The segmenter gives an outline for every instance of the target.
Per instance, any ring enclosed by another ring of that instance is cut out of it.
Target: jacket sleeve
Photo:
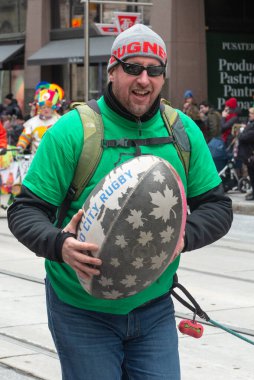
[[[234,116],[236,117],[233,117],[227,121],[226,122],[226,118],[222,117],[221,120],[221,131],[223,132],[230,128],[237,122],[238,118],[238,117]]]
[[[202,247],[208,245],[221,238],[228,232],[231,226],[233,218],[232,202],[230,198],[225,195],[222,185],[220,185],[207,192],[192,198],[188,198],[187,202],[190,211],[187,217],[185,236],[185,245],[183,251],[191,251]]]
[[[1,120],[0,122],[0,148],[6,148],[7,146],[7,134],[6,130],[1,123]]]
[[[51,204],[46,202],[32,193],[29,189],[24,186],[22,186],[20,194],[15,199],[13,204],[8,208],[7,215],[9,229],[18,240],[38,256],[57,262],[63,262],[62,257],[62,247],[64,240],[68,237],[74,235],[67,233],[62,233],[61,229],[54,226],[54,223],[56,219],[57,207]]]
[[[246,127],[243,131],[243,132],[238,135],[238,138],[239,142],[250,143],[254,143],[254,126],[251,128]]]

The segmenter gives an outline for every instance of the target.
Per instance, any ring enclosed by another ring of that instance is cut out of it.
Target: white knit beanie
[[[108,65],[107,69],[108,71],[118,63],[113,56],[115,55],[118,59],[124,60],[130,57],[139,56],[149,57],[158,59],[164,66],[167,62],[167,56],[165,43],[159,35],[153,31],[148,27],[142,24],[135,24],[118,35],[115,40],[112,46],[111,51],[111,56]]]

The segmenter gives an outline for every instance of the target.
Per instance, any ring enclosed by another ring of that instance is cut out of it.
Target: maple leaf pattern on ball
[[[130,214],[126,220],[131,224],[133,229],[137,229],[144,226],[142,225],[144,224],[142,220],[142,212],[140,211],[134,210],[130,210],[131,216]]]
[[[115,267],[116,267],[120,266],[120,262],[118,258],[112,258],[110,262],[111,265]]]
[[[120,248],[125,248],[127,245],[128,244],[126,240],[125,239],[124,235],[118,235],[117,237],[116,235],[116,239],[115,243],[116,245],[122,247]]]
[[[160,255],[153,256],[151,259],[151,260],[153,264],[151,267],[153,269],[158,269],[163,265],[164,261],[168,259],[168,254],[167,256],[166,252],[162,251],[160,254]]]
[[[166,230],[165,230],[161,232],[160,231],[160,235],[162,239],[162,243],[166,243],[171,241],[171,240],[174,236],[174,228],[170,227],[172,226],[167,226]]]
[[[121,281],[120,282],[128,288],[129,287],[135,286],[136,285],[136,281],[137,277],[136,275],[126,275],[124,279]]]
[[[151,231],[146,232],[142,231],[140,232],[140,236],[138,240],[138,241],[142,246],[146,246],[147,244],[153,240],[153,236]]]
[[[174,196],[173,191],[171,188],[170,190],[166,184],[166,187],[164,191],[164,195],[163,193],[158,191],[155,193],[149,193],[152,199],[152,203],[158,207],[154,208],[152,212],[149,214],[155,216],[156,220],[161,218],[165,222],[170,219],[170,216],[171,210],[174,215],[175,219],[176,218],[176,214],[173,208],[178,202],[178,197]]]
[[[104,298],[109,299],[117,299],[122,297],[123,295],[124,294],[116,290],[113,290],[109,292],[102,292],[102,293],[104,297]]]
[[[138,293],[136,292],[138,291],[131,291],[133,292],[128,292],[128,296],[132,296]]]
[[[140,257],[137,257],[131,264],[137,269],[142,268],[144,265],[144,258]]]
[[[147,280],[149,281],[144,282],[143,287],[145,288],[149,286],[150,284],[151,286],[152,281]]]
[[[103,276],[101,276],[99,281],[98,279],[98,282],[104,287],[108,286],[112,286],[113,285],[113,281],[112,278],[107,278]]]
[[[165,176],[163,176],[159,170],[157,170],[153,172],[154,177],[154,181],[156,181],[162,183],[165,181]]]

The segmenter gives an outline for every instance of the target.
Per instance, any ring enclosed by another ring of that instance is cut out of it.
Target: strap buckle
[[[129,146],[129,142],[130,140],[126,138],[122,138],[118,140],[116,140],[116,146],[124,147],[128,147]]]

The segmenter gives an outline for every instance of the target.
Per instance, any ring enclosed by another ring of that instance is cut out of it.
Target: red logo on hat
[[[160,45],[156,43],[152,43],[148,41],[143,41],[145,42],[132,42],[126,45],[124,45],[113,52],[113,55],[120,59],[124,57],[132,54],[135,55],[136,52],[138,56],[139,54],[137,53],[144,53],[144,57],[145,56],[150,54],[154,56],[158,56],[164,63],[166,63],[167,57],[165,50]],[[115,60],[115,59],[112,55],[110,59],[110,64],[112,64]]]

